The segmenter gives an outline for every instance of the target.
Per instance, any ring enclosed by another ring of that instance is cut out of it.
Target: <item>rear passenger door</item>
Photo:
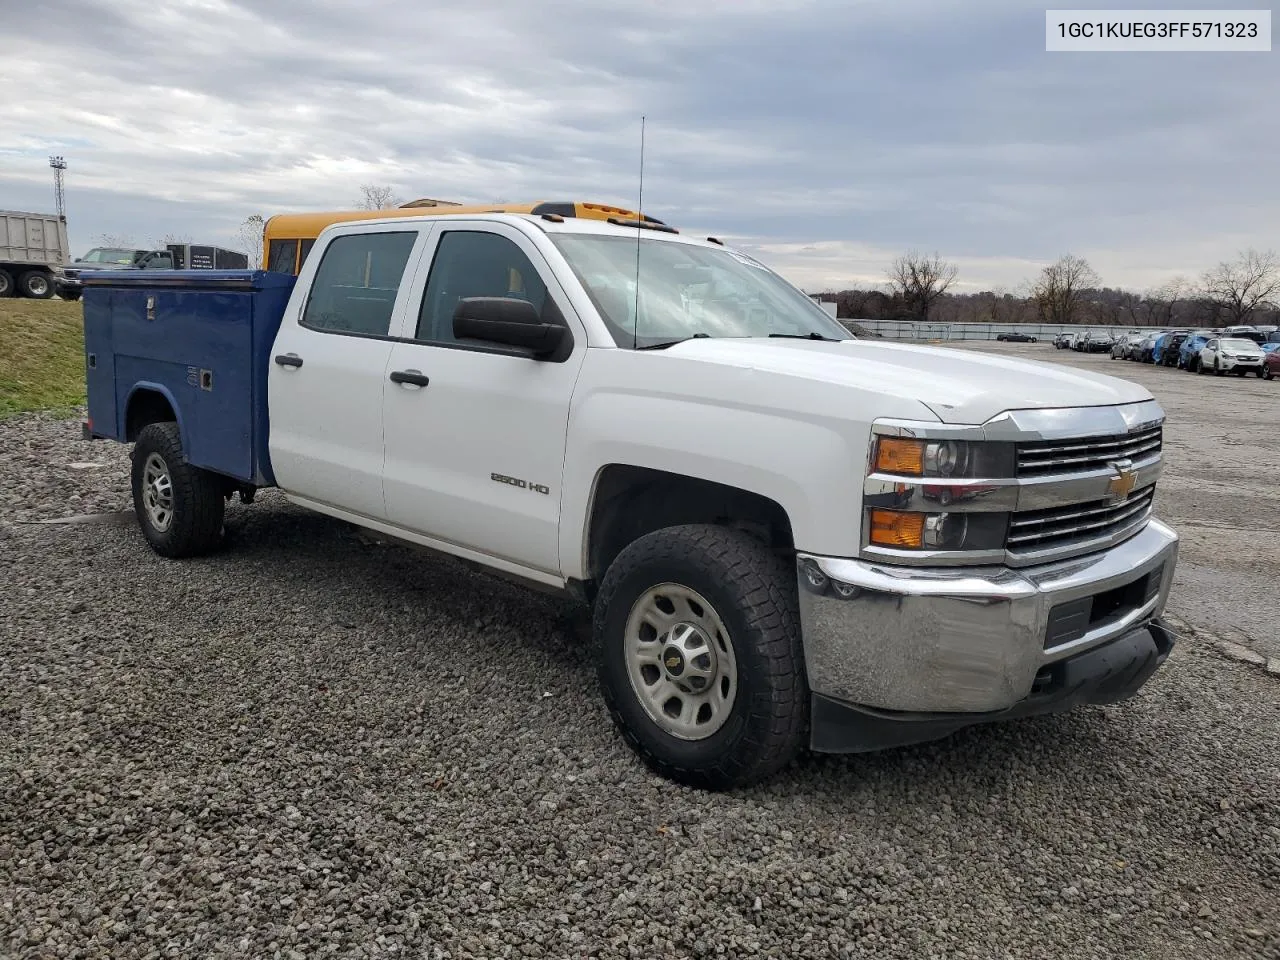
[[[318,506],[380,520],[387,516],[383,495],[383,405],[393,325],[406,308],[408,289],[426,229],[418,225],[389,224],[345,231],[332,238],[307,265],[298,280],[298,290],[308,294],[292,298],[273,347],[268,376],[270,455],[277,483],[286,493]]]

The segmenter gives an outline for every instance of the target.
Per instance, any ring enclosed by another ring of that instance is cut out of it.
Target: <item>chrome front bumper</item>
[[[1178,552],[1178,537],[1169,527],[1153,519],[1137,535],[1103,552],[1035,567],[913,568],[863,560],[798,555],[799,599],[808,682],[813,693],[846,703],[888,711],[981,713],[1007,709],[1030,695],[1045,667],[1119,638],[1159,616],[1167,600]],[[1070,610],[1064,604],[1099,595],[1097,619],[1081,623],[1073,639],[1045,646],[1052,618]],[[1158,591],[1127,604],[1120,589],[1160,569]]]

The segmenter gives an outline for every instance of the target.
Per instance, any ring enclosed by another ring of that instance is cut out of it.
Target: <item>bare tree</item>
[[[1221,315],[1225,316],[1230,325],[1246,325],[1255,311],[1273,302],[1273,298],[1280,296],[1280,257],[1273,251],[1260,252],[1251,249],[1241,253],[1239,259],[1233,262],[1224,262],[1203,274],[1202,283],[1205,295],[1216,304]]]
[[[262,268],[262,257],[264,218],[259,214],[253,214],[246,218],[237,230],[237,248],[248,256],[248,269],[256,270]]]
[[[134,241],[132,237],[124,235],[103,233],[98,238],[98,244],[104,247],[128,249],[134,248]]]
[[[357,206],[358,209],[367,210],[374,210],[397,207],[401,202],[396,196],[394,188],[388,185],[365,184],[361,186],[362,197]]]
[[[955,280],[958,271],[955,265],[942,260],[936,252],[931,258],[912,251],[895,260],[887,272],[888,280],[894,294],[900,297],[906,309],[918,316],[921,321],[928,321],[931,308]]]
[[[1031,298],[1035,303],[1039,320],[1046,323],[1059,324],[1072,324],[1079,322],[1085,302],[1084,292],[1097,287],[1100,281],[1097,274],[1084,259],[1068,254],[1044,269],[1031,290]]]
[[[1176,307],[1188,294],[1191,288],[1185,277],[1177,276],[1164,284],[1148,291],[1139,304],[1139,320],[1135,318],[1135,322],[1143,326],[1168,328],[1173,326]]]

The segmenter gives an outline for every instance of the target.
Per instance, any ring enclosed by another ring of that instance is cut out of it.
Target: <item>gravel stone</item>
[[[276,492],[228,510],[229,545],[212,557],[173,562],[152,554],[133,523],[34,524],[30,521],[129,510],[126,447],[78,440],[78,423],[37,416],[0,421],[0,957],[409,957],[442,960],[500,957],[1101,958],[1275,958],[1280,951],[1280,684],[1260,669],[1221,656],[1217,637],[1174,609],[1182,640],[1164,670],[1128,703],[964,731],[943,742],[853,758],[807,756],[781,777],[757,788],[716,795],[689,790],[648,775],[612,730],[598,695],[576,608],[293,507]]]

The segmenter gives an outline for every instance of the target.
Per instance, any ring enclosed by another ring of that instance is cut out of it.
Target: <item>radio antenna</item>
[[[635,289],[635,295],[633,327],[633,350],[638,349],[638,328],[640,289],[641,225],[643,217],[643,192],[645,137],[645,115],[641,116],[640,155],[639,182],[639,194],[637,207]]]

